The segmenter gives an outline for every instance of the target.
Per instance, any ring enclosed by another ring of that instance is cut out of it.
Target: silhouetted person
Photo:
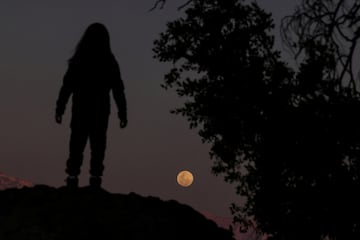
[[[68,69],[64,76],[62,85],[57,102],[56,111],[56,122],[60,124],[70,95],[72,95],[72,104],[71,133],[69,151],[69,157],[66,164],[66,172],[68,176],[66,180],[68,187],[78,187],[78,177],[83,160],[83,151],[89,138],[91,152],[90,167],[90,186],[101,187],[101,178],[104,168],[103,162],[106,146],[106,135],[110,110],[110,90],[112,90],[113,97],[118,109],[118,116],[120,120],[120,127],[123,128],[127,126],[127,120],[126,101],[124,91],[124,86],[122,81],[118,64],[114,56],[111,51],[109,34],[105,26],[99,23],[94,23],[87,28],[82,38],[78,44],[75,52],[68,62]]]

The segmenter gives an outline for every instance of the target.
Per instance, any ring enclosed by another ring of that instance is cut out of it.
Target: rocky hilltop
[[[28,240],[93,239],[110,240],[114,239],[133,240],[142,240],[146,239],[167,240],[187,239],[192,240],[200,239],[213,240],[233,240],[231,232],[219,227],[213,222],[187,205],[181,204],[173,200],[165,201],[155,197],[144,197],[134,193],[126,194],[114,194],[101,189],[95,190],[88,187],[70,190],[65,187],[55,188],[43,185],[37,185],[30,188],[26,187],[19,189],[13,188],[0,191],[0,239],[5,240],[15,239]]]

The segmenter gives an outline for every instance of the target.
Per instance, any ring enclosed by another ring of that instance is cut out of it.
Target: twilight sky
[[[110,117],[103,183],[103,187],[111,192],[127,193],[134,192],[144,196],[157,196],[165,200],[173,199],[191,206],[198,210],[224,216],[230,215],[228,208],[230,203],[240,201],[232,185],[224,182],[222,176],[217,177],[211,174],[212,162],[208,155],[209,145],[203,145],[196,131],[188,129],[188,124],[183,117],[170,114],[169,110],[181,104],[182,100],[173,92],[162,89],[160,85],[168,66],[158,62],[152,58],[153,41],[164,28],[166,22],[179,16],[176,8],[182,1],[170,1],[164,10],[148,12],[156,0],[78,0],[74,1],[20,0],[1,0],[0,7],[0,172],[29,180],[36,184],[45,184],[57,187],[64,185],[65,174],[64,170],[68,152],[70,112],[71,100],[67,106],[62,125],[57,125],[54,120],[55,104],[65,71],[67,67],[66,63],[87,26],[94,22],[100,22],[106,25],[110,33],[112,49],[119,63],[126,90],[129,126],[123,130],[119,128],[115,105],[112,100],[112,113]],[[294,4],[299,1],[277,0],[260,0],[259,4],[273,13],[277,26],[281,17],[292,12]],[[182,169],[189,169],[194,175],[194,184],[186,189],[176,185],[176,174]],[[80,186],[88,184],[89,149],[87,145],[80,181]]]

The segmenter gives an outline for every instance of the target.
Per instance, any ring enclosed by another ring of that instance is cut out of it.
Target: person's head
[[[99,23],[94,23],[88,26],[77,46],[74,54],[70,61],[77,59],[105,56],[111,54],[110,39],[109,33],[107,29],[103,24]]]

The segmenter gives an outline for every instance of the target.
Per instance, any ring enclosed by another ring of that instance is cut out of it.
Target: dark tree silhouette
[[[343,68],[338,67],[339,57],[336,47],[327,41],[318,40],[303,42],[299,40],[294,41],[304,49],[299,69],[296,73],[280,60],[279,53],[273,49],[273,37],[269,34],[273,27],[271,16],[263,11],[256,3],[247,4],[240,0],[217,1],[211,0],[194,0],[186,5],[184,17],[169,23],[166,30],[154,44],[155,57],[161,61],[173,63],[173,67],[165,76],[164,89],[176,89],[178,95],[186,99],[185,105],[172,111],[187,118],[191,128],[198,128],[203,141],[211,144],[210,154],[214,160],[213,174],[224,174],[225,181],[235,184],[237,193],[246,198],[245,204],[232,204],[232,209],[235,221],[240,221],[245,228],[253,224],[260,232],[269,234],[271,239],[358,239],[360,235],[360,199],[355,192],[360,186],[359,158],[360,154],[360,96],[354,89],[354,84],[340,84]]]
[[[186,16],[168,24],[167,32],[161,34],[160,39],[156,41],[154,51],[160,61],[174,62],[174,66],[165,77],[164,88],[175,88],[179,95],[188,99],[184,107],[176,109],[174,113],[183,115],[189,120],[191,128],[199,127],[201,136],[204,142],[212,143],[211,155],[215,161],[212,169],[215,174],[225,173],[225,181],[236,183],[238,193],[248,198],[246,206],[240,212],[248,216],[254,215],[253,200],[257,187],[254,176],[255,167],[254,163],[258,157],[259,149],[261,144],[264,122],[268,117],[267,109],[278,104],[279,111],[289,97],[286,90],[287,79],[291,77],[292,73],[279,59],[279,53],[273,50],[273,38],[269,33],[273,27],[272,18],[255,4],[247,5],[240,1],[235,0],[223,1],[198,1],[191,2],[185,12]],[[244,217],[236,217],[246,226],[251,223]]]
[[[72,107],[71,130],[69,157],[67,161],[66,173],[70,176],[66,179],[68,186],[78,187],[78,177],[83,160],[83,151],[89,138],[91,151],[90,170],[91,177],[90,182],[90,186],[100,187],[101,183],[101,178],[104,168],[103,161],[105,156],[106,142],[106,135],[110,110],[110,98],[109,94],[111,90],[118,109],[118,116],[120,120],[120,127],[123,128],[127,126],[127,120],[126,101],[124,91],[124,85],[120,74],[120,70],[117,62],[111,51],[109,34],[105,26],[99,23],[94,23],[88,27],[79,43],[73,56],[69,61],[69,66],[63,80],[63,84],[60,90],[56,106],[56,122],[61,123],[67,102],[72,94]]]
[[[336,80],[340,86],[348,85],[355,90],[360,91],[359,83],[356,79],[359,70],[358,66],[354,65],[354,61],[359,53],[357,48],[360,38],[360,2],[357,0],[329,0],[325,1],[309,0],[302,0],[292,15],[283,18],[281,28],[281,33],[283,41],[288,48],[297,58],[304,55],[308,48],[313,48],[314,44],[325,46],[330,52],[330,49],[335,57],[334,61],[335,65],[329,72],[331,78]]]

